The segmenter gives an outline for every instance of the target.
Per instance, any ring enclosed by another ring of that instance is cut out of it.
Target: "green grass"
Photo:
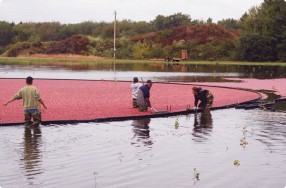
[[[102,63],[111,64],[115,62],[118,63],[150,63],[153,61],[143,60],[124,60],[104,59],[80,59],[72,59],[66,58],[68,59],[46,58],[34,58],[16,57],[8,58],[4,57],[0,57],[0,63],[4,64],[36,64],[34,65],[41,64],[50,64],[55,63],[53,64],[62,63]],[[163,63],[161,62],[154,62],[157,63]]]
[[[111,59],[68,59],[70,58],[65,59],[49,58],[44,58],[14,57],[12,58],[0,57],[0,63],[3,64],[17,64],[38,65],[46,65],[71,63],[80,64],[87,64],[85,63],[97,64],[101,63],[108,64],[116,63],[121,64],[126,64],[124,63],[131,64],[165,64],[168,62],[161,61],[139,60],[123,60],[115,59],[117,60]],[[286,62],[246,62],[224,61],[182,61],[180,62],[169,62],[169,64],[195,65],[199,65],[197,64],[204,65],[241,65],[262,66],[286,66]]]

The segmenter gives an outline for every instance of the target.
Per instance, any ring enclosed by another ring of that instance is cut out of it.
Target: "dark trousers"
[[[132,104],[133,108],[138,108],[137,99],[132,99]]]
[[[25,110],[24,113],[25,121],[25,125],[27,125],[38,126],[41,122],[41,112],[39,111],[32,113],[28,112],[30,111]],[[33,117],[33,123],[31,120]]]

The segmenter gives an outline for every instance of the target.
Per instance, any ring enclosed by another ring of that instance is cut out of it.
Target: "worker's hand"
[[[8,104],[8,102],[6,102],[2,105],[5,106],[9,105]]]
[[[192,108],[195,110],[197,110],[199,108],[195,106],[195,107]]]
[[[47,109],[47,106],[45,105],[42,106],[46,109]]]

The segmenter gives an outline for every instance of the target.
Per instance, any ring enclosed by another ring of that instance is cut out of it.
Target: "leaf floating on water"
[[[243,132],[243,136],[244,135],[248,132],[245,126],[244,125],[242,132]]]
[[[118,154],[118,159],[121,163],[123,158],[124,157],[122,153],[120,151]]]
[[[200,176],[199,178],[200,174],[197,170],[198,169],[194,168],[194,176],[197,181],[201,180],[200,179]]]
[[[179,121],[177,117],[175,124],[175,129],[178,129],[179,127]]]
[[[246,137],[243,137],[240,141],[240,145],[244,146],[248,144],[247,139],[246,141]]]
[[[238,160],[234,160],[234,164],[235,166],[239,166],[240,165],[240,161]]]
[[[251,129],[251,134],[254,135],[254,129]]]

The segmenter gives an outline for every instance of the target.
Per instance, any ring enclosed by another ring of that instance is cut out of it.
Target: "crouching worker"
[[[141,86],[138,91],[137,100],[138,107],[139,111],[144,112],[148,111],[148,107],[151,107],[150,96],[150,90],[152,86],[152,81],[150,80],[148,80],[145,85]]]
[[[138,78],[136,77],[134,77],[133,80],[133,82],[130,86],[130,87],[132,91],[132,104],[133,108],[138,108],[137,101],[137,96],[139,89],[142,85],[142,84],[138,82]]]
[[[200,87],[193,87],[192,89],[193,95],[194,93],[195,100],[194,104],[196,109],[199,108],[203,111],[207,110],[205,109],[210,109],[212,106],[214,97],[213,96],[210,91],[206,90],[204,90]],[[198,105],[199,100],[200,102]]]
[[[42,104],[45,109],[47,109],[46,105],[45,105],[40,96],[39,90],[31,84],[33,84],[33,78],[29,76],[29,77],[26,78],[26,83],[27,85],[18,91],[18,93],[8,101],[2,105],[7,106],[10,102],[14,102],[12,101],[23,99],[24,115],[25,121],[25,125],[27,125],[38,126],[41,122],[41,113],[39,109],[38,108],[39,104],[38,103]],[[31,121],[31,118],[33,117],[34,122]]]

